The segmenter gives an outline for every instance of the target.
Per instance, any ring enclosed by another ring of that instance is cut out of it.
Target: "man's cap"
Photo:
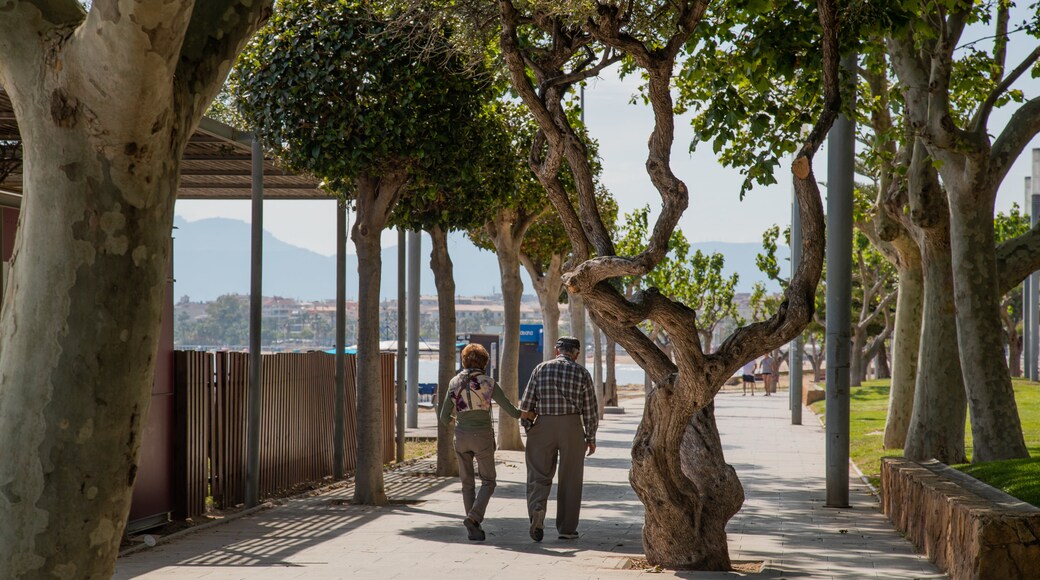
[[[575,337],[565,336],[558,339],[555,346],[559,349],[571,350],[580,349],[581,344],[579,340]]]

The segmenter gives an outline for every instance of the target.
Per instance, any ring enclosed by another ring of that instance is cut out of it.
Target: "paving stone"
[[[731,559],[766,563],[760,574],[621,570],[629,558],[642,557],[642,507],[628,483],[631,441],[642,412],[642,397],[625,399],[626,414],[609,415],[601,423],[597,453],[587,460],[581,535],[577,541],[558,541],[553,531],[554,504],[550,504],[545,542],[535,543],[528,539],[523,452],[501,451],[496,454],[499,483],[486,515],[487,542],[469,542],[462,524],[462,502],[457,479],[428,476],[433,466],[426,461],[387,474],[386,487],[389,497],[422,500],[419,504],[375,508],[335,504],[353,493],[350,486],[322,494],[290,500],[283,505],[119,559],[115,577],[168,579],[365,578],[418,580],[448,578],[453,580],[567,578],[627,579],[672,577],[705,580],[740,578],[943,578],[901,538],[879,512],[877,502],[855,475],[850,475],[853,509],[824,509],[824,434],[817,420],[806,411],[804,426],[790,426],[786,397],[754,398],[721,394],[716,401],[716,414],[727,459],[736,468],[746,490],[745,506],[728,525]],[[429,433],[435,419],[431,411],[420,411],[420,427]]]

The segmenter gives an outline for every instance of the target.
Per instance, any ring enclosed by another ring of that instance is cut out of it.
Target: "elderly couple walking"
[[[493,379],[484,374],[489,359],[487,351],[479,344],[469,344],[462,351],[462,370],[449,384],[447,396],[441,405],[439,420],[447,426],[454,415],[456,423],[454,447],[457,455],[466,517],[464,523],[470,540],[479,541],[486,539],[481,525],[487,505],[496,486],[495,452],[496,446],[491,417],[491,401],[495,400],[511,417],[523,419],[527,430],[526,460],[527,468],[527,500],[531,538],[538,543],[543,539],[547,504],[554,477],[559,466],[559,483],[555,524],[561,539],[576,539],[582,493],[584,456],[593,454],[596,448],[595,436],[598,424],[597,405],[590,373],[575,361],[581,351],[580,341],[571,337],[562,337],[556,343],[556,358],[539,364],[534,370],[517,410]],[[475,485],[474,460],[477,465],[476,475],[482,481],[478,492]]]

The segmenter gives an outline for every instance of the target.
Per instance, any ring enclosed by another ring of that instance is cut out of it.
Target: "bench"
[[[1010,496],[980,481],[937,461],[916,462],[901,458],[882,458],[881,480],[883,512],[901,532],[938,567],[955,579],[993,579],[997,578],[1040,579],[1040,509]]]

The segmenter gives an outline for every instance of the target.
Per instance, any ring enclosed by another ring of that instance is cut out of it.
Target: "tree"
[[[890,306],[897,296],[897,290],[894,284],[894,272],[891,266],[880,253],[874,250],[867,237],[860,230],[854,235],[853,258],[856,268],[853,274],[853,320],[850,371],[850,386],[858,386],[865,380],[868,363],[875,358],[893,331],[893,322],[890,312]]]
[[[507,163],[505,171],[509,172],[516,163],[508,156],[512,151],[502,146],[508,139],[492,107],[487,106],[470,123],[456,127],[454,149],[459,157],[436,171],[424,175],[419,187],[413,188],[412,194],[398,202],[392,221],[399,227],[428,230],[432,241],[430,264],[434,275],[438,299],[438,391],[436,400],[439,405],[446,399],[449,383],[456,373],[456,349],[457,331],[453,266],[447,243],[448,232],[471,229],[481,224],[494,202],[485,185],[494,184],[501,173],[503,160]],[[458,476],[458,465],[454,447],[454,427],[438,423],[437,444],[437,474],[441,476]],[[484,88],[478,85],[473,90],[478,93]]]
[[[489,191],[496,202],[487,221],[479,228],[470,231],[470,239],[479,247],[487,249],[494,248],[499,264],[503,301],[503,341],[500,355],[499,380],[503,392],[515,404],[519,402],[519,341],[520,307],[523,285],[520,275],[520,250],[527,231],[546,211],[544,194],[528,168],[520,165],[532,141],[530,121],[518,106],[499,100],[495,104],[498,115],[510,136],[508,147],[503,150],[502,170],[494,181],[489,184]],[[507,450],[523,450],[523,444],[520,437],[519,424],[500,409],[499,418],[498,447]]]
[[[150,398],[168,268],[173,211],[182,151],[244,42],[271,9],[270,1],[155,2],[116,3],[109,0],[95,0],[87,10],[76,0],[40,2],[0,1],[0,82],[12,101],[22,137],[25,199],[0,326],[0,457],[0,577],[108,577],[112,573],[137,471],[138,452]]]
[[[804,261],[788,289],[786,307],[768,321],[740,328],[710,355],[701,348],[695,313],[651,289],[627,299],[607,281],[616,277],[647,275],[665,256],[673,230],[688,202],[688,187],[671,171],[670,158],[674,125],[672,78],[677,59],[702,20],[707,3],[596,5],[595,10],[537,2],[520,3],[500,2],[502,27],[501,46],[513,87],[535,118],[539,128],[530,161],[564,225],[573,246],[573,269],[563,276],[566,287],[584,298],[596,323],[621,344],[654,379],[643,420],[636,435],[630,481],[645,505],[644,548],[651,563],[706,569],[730,569],[724,526],[742,504],[743,494],[733,468],[725,463],[714,419],[712,399],[727,379],[746,361],[785,342],[800,332],[811,317],[813,293],[822,267],[822,208],[811,166],[811,159],[838,111],[836,29],[832,4],[821,2],[822,36],[805,55],[806,61],[825,68],[824,99],[828,107],[806,140],[793,167],[805,234]],[[655,111],[655,125],[648,144],[647,170],[663,204],[646,251],[630,256],[619,256],[596,206],[588,153],[562,107],[562,98],[575,83],[599,73],[622,56],[646,78],[645,97]],[[676,346],[674,364],[635,326],[648,319],[665,327]],[[556,179],[564,159],[575,178],[578,200],[573,204]]]
[[[453,139],[457,127],[478,114],[481,95],[475,91],[466,67],[448,54],[430,55],[410,37],[387,25],[387,18],[375,13],[368,2],[349,0],[322,2],[291,0],[280,5],[280,11],[244,53],[235,74],[235,93],[244,118],[262,134],[267,145],[290,167],[320,176],[330,191],[355,203],[357,216],[351,235],[358,253],[359,309],[357,374],[358,396],[358,453],[354,502],[379,506],[386,503],[382,472],[381,401],[379,374],[378,323],[381,252],[380,237],[399,198],[411,181],[418,182],[424,173],[439,170],[444,159],[455,159]]]
[[[560,300],[563,289],[562,278],[563,266],[570,252],[570,242],[558,217],[553,213],[546,213],[535,221],[524,236],[519,255],[520,261],[530,276],[538,297],[543,319],[545,351],[544,360],[550,360],[555,356],[550,345],[554,346],[559,335]],[[597,191],[597,202],[605,216],[617,215],[616,203],[607,191],[601,187]]]
[[[974,442],[973,462],[1028,457],[1002,343],[1000,298],[1025,276],[1007,276],[1012,268],[998,252],[994,231],[993,210],[997,190],[1014,161],[1040,129],[1040,97],[1030,100],[1014,110],[1010,122],[991,140],[989,119],[994,107],[1022,97],[1011,86],[1040,59],[1040,46],[1011,69],[1005,68],[1009,3],[979,4],[952,1],[910,8],[891,23],[886,41],[893,68],[899,80],[906,116],[923,150],[933,161],[944,186],[949,208],[950,246],[957,338]],[[958,59],[954,54],[967,23],[978,20],[988,21],[995,9],[997,34],[992,55],[973,45]],[[1037,36],[1036,13],[1026,32]],[[1027,237],[1040,239],[1040,232],[1030,233]]]
[[[1003,296],[1001,303],[1001,319],[1005,332],[1005,337],[1008,353],[1009,368],[1011,376],[1021,376],[1022,372],[1021,361],[1021,337],[1018,332],[1018,325],[1022,322],[1024,311],[1022,300],[1023,292],[1019,285]],[[995,230],[995,238],[999,245],[1023,235],[1029,231],[1030,218],[1021,212],[1017,203],[1013,203],[1008,214],[998,213],[994,222]]]
[[[714,333],[720,322],[730,317],[739,324],[743,323],[734,301],[735,289],[740,277],[736,273],[724,278],[722,271],[725,264],[724,256],[719,253],[705,254],[699,250],[689,254],[690,246],[681,231],[675,231],[673,236],[671,253],[647,277],[648,282],[671,299],[684,304],[695,312],[702,346],[705,352],[711,352]]]

